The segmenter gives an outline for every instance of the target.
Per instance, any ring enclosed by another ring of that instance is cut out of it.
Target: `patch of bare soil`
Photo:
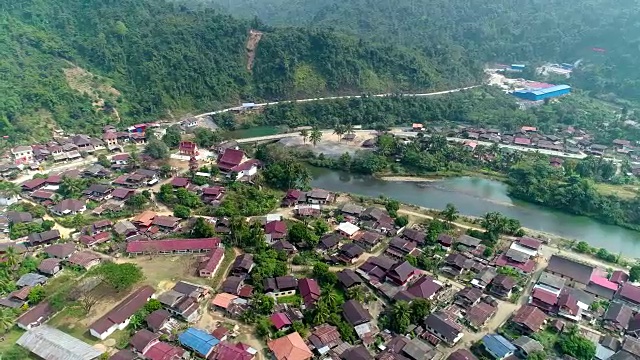
[[[249,32],[249,36],[247,40],[246,47],[247,54],[248,58],[247,63],[247,70],[251,72],[252,70],[255,58],[255,53],[259,42],[263,34],[262,32],[252,29]]]
[[[110,98],[118,98],[121,94],[118,90],[108,84],[105,80],[98,77],[88,71],[69,62],[70,67],[64,69],[65,77],[69,86],[76,91],[89,95],[93,100],[92,104],[93,106],[102,110],[107,110],[105,107],[105,97]],[[120,121],[118,110],[113,107],[112,112],[113,117],[118,121]]]

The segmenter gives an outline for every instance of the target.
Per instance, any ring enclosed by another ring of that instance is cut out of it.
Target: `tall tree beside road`
[[[304,129],[300,131],[300,135],[301,135],[303,140],[303,144],[306,144],[306,142],[309,136],[308,130],[306,129]]]
[[[458,219],[459,212],[455,206],[454,204],[448,203],[443,211],[440,212],[440,216],[445,220],[449,228],[450,227],[452,226],[450,225]]]
[[[310,141],[313,143],[314,147],[316,146],[318,142],[320,142],[321,139],[323,134],[322,133],[317,127],[315,127],[310,134]]]

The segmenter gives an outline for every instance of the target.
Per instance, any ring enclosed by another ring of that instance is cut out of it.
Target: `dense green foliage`
[[[451,81],[441,74],[447,74],[418,52],[389,45],[378,45],[325,30],[268,28],[260,23],[234,19],[210,9],[191,11],[184,7],[163,1],[141,0],[120,0],[88,3],[80,0],[63,0],[54,2],[31,0],[18,3],[2,0],[0,20],[0,52],[3,56],[0,110],[0,129],[12,141],[50,136],[50,128],[42,125],[43,118],[52,128],[56,124],[68,130],[95,133],[103,125],[115,121],[114,108],[125,124],[170,115],[168,110],[181,111],[208,110],[244,100],[284,98],[342,92],[391,91],[441,88],[456,83],[476,83],[478,79],[470,75],[463,78],[451,75]],[[71,89],[63,72],[75,64],[91,72],[88,82],[99,93],[93,97]],[[246,45],[249,28],[257,28],[265,32],[256,50],[252,70],[248,69]],[[102,108],[91,105],[97,96],[105,100]],[[116,91],[103,90],[112,86]],[[208,140],[201,136],[199,142]]]
[[[590,216],[606,223],[620,225],[638,229],[640,222],[640,214],[638,210],[640,203],[640,197],[625,199],[610,195],[601,195],[594,186],[594,178],[585,175],[581,176],[579,172],[567,166],[562,169],[557,169],[549,166],[548,161],[538,160],[524,161],[512,167],[508,172],[509,194],[518,198],[562,210],[574,214]],[[581,162],[590,162],[589,157]],[[609,167],[608,163],[601,166]]]
[[[485,87],[441,96],[421,97],[402,97],[398,96],[378,97],[368,97],[317,102],[291,103],[283,103],[267,107],[260,113],[244,121],[250,120],[254,125],[284,125],[290,128],[310,125],[322,128],[334,128],[337,123],[346,124],[361,125],[366,128],[381,129],[396,125],[404,125],[414,122],[424,123],[429,126],[446,122],[491,127],[514,131],[525,125],[535,126],[543,132],[549,134],[556,130],[570,125],[580,129],[592,131],[596,142],[607,144],[617,138],[640,140],[640,130],[631,125],[625,124],[626,118],[618,116],[611,108],[598,101],[586,97],[578,92],[557,102],[524,110],[519,108],[511,95],[505,94],[497,88]],[[220,114],[215,116],[217,123],[219,118],[229,116]]]
[[[490,2],[480,2],[440,0],[401,0],[397,1],[359,0],[348,1],[332,0],[302,0],[293,2],[284,0],[257,1],[253,0],[228,1],[224,0],[210,0],[233,13],[251,17],[255,15],[271,24],[282,25],[303,25],[315,28],[331,27],[381,42],[405,45],[422,51],[459,77],[468,68],[485,61],[538,63],[544,61],[572,63],[579,59],[584,59],[570,82],[599,94],[613,93],[627,98],[640,99],[640,75],[635,69],[640,65],[638,57],[632,54],[638,42],[631,34],[637,34],[640,29],[635,19],[640,15],[640,5],[637,0],[624,0],[613,3],[609,0],[589,0],[581,2],[580,6],[560,0],[501,0]],[[592,48],[604,48],[606,52],[595,52]],[[203,1],[190,0],[191,3]]]

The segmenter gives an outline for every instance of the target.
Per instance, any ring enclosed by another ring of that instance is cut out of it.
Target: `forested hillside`
[[[389,45],[380,45],[324,30],[268,27],[248,20],[238,20],[210,9],[196,10],[158,0],[122,0],[100,1],[66,0],[30,0],[20,1],[0,0],[0,80],[0,133],[9,135],[12,141],[43,137],[48,131],[44,123],[69,130],[90,132],[115,119],[111,114],[116,109],[123,122],[130,123],[187,111],[207,110],[244,101],[322,95],[330,93],[425,90],[477,83],[481,75],[478,69],[465,68],[461,73],[451,74],[435,62],[416,51]],[[63,70],[74,64],[106,80],[115,88],[100,107],[91,105],[94,99],[71,88]],[[264,35],[258,45],[252,72],[247,67],[246,41],[251,28],[263,31]]]
[[[293,25],[325,28],[330,27],[354,33],[375,40],[415,47],[442,63],[461,66],[465,64],[461,57],[478,61],[531,62],[543,61],[572,62],[582,58],[584,67],[576,72],[572,82],[599,95],[612,94],[640,101],[640,55],[640,21],[640,0],[587,0],[577,3],[560,0],[507,0],[485,1],[457,0],[292,0],[188,0],[189,4],[213,2],[235,14],[249,17],[256,16],[273,25]],[[605,52],[594,52],[592,48],[603,48]]]

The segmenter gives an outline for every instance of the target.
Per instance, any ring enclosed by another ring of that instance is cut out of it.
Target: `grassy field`
[[[638,191],[640,187],[633,185],[617,185],[602,183],[596,183],[595,186],[598,191],[599,192],[604,195],[614,195],[623,198],[628,199],[636,197],[638,195]]]
[[[200,256],[186,255],[166,256],[160,255],[150,259],[148,256],[132,257],[131,258],[125,257],[117,260],[118,263],[134,263],[141,267],[145,276],[144,283],[149,285],[159,290],[169,290],[177,282],[181,280],[204,285],[210,285],[211,280],[196,276],[197,265]]]

